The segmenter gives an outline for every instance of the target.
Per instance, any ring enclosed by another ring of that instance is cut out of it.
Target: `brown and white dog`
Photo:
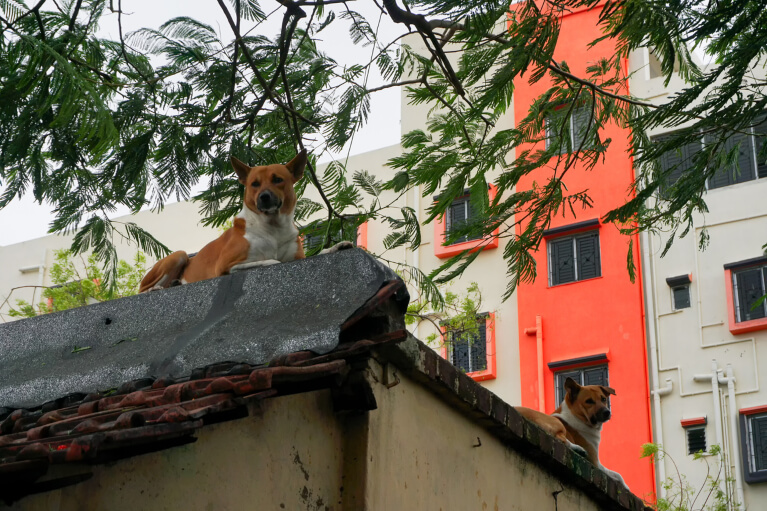
[[[243,210],[235,217],[232,227],[228,229],[217,239],[207,244],[195,256],[189,257],[185,251],[177,251],[157,262],[141,281],[140,292],[162,289],[178,283],[184,284],[212,278],[248,268],[291,261],[305,257],[298,230],[294,223],[294,211],[297,199],[293,186],[303,175],[308,160],[305,148],[287,164],[273,164],[265,166],[251,167],[232,156],[231,163],[245,189]],[[350,243],[343,242],[322,252],[326,253],[352,247]]]
[[[628,487],[620,474],[604,467],[599,460],[599,448],[602,424],[611,418],[611,412],[608,406],[608,399],[610,395],[615,395],[615,390],[609,387],[595,385],[581,386],[571,378],[567,378],[565,382],[566,395],[559,408],[551,415],[547,415],[539,411],[523,407],[514,407],[521,415],[536,424],[548,433],[569,445],[573,450],[586,457],[597,467],[619,482],[628,489]]]

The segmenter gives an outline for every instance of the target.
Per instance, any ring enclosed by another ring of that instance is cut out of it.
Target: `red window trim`
[[[740,409],[738,414],[745,415],[751,415],[763,413],[767,412],[767,405],[763,405],[759,406]]]
[[[368,222],[366,221],[358,226],[357,231],[357,240],[356,244],[358,248],[368,249]]]
[[[485,318],[486,336],[486,345],[487,369],[480,371],[465,373],[475,381],[483,381],[497,379],[496,348],[495,323],[495,316],[494,312],[489,312]],[[448,360],[447,345],[445,338],[446,331],[442,327],[440,337],[441,343],[440,354],[444,359]]]
[[[707,416],[702,417],[686,419],[682,419],[680,422],[682,427],[688,427],[702,425],[707,425]]]
[[[602,228],[602,225],[598,218],[597,218],[553,228],[548,229],[543,232],[543,238],[546,240],[553,240],[560,237],[569,236],[579,234],[591,230],[597,230]]]
[[[493,231],[493,236],[490,240],[484,239],[472,240],[445,246],[444,244],[446,231],[446,213],[435,219],[434,228],[434,244],[435,256],[442,259],[457,255],[468,249],[472,253],[484,247],[485,250],[498,248],[499,243],[498,237],[499,229]],[[491,184],[488,191],[489,201],[491,202],[495,199],[497,192],[497,188]],[[467,196],[463,195],[457,199]]]
[[[725,271],[725,283],[726,299],[728,311],[728,317],[729,329],[731,333],[736,335],[760,330],[767,329],[767,317],[763,318],[739,322],[736,321],[735,309],[733,291],[733,285],[732,270],[728,268]],[[739,270],[742,268],[736,268]]]
[[[569,358],[549,362],[545,365],[552,375],[562,371],[578,368],[602,365],[609,365],[611,360],[610,350],[607,348],[602,348],[579,354]]]

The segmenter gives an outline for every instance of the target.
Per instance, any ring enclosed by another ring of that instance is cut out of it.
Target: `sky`
[[[231,35],[228,23],[215,0],[124,0],[123,5],[124,15],[122,20],[124,34],[143,27],[157,28],[166,21],[177,16],[190,16],[211,25],[227,40]],[[373,94],[368,124],[357,133],[351,144],[334,158],[342,158],[399,143],[400,136],[400,93],[398,89],[392,88]],[[0,246],[6,246],[47,235],[49,226],[54,217],[52,207],[48,204],[37,204],[29,193],[21,199],[17,199],[0,211]],[[322,32],[323,39],[319,48],[342,64],[366,62],[370,59],[371,47],[353,45],[346,30],[337,20],[331,28]],[[98,32],[99,36],[119,40],[116,15],[105,14]],[[364,15],[375,29],[380,14],[374,2],[352,2],[357,11]],[[389,42],[403,31],[384,16],[379,27],[379,39],[383,42]],[[270,20],[259,26],[256,32],[271,36],[278,32],[281,16],[275,15]],[[368,85],[372,87],[384,83],[379,76],[371,74]],[[261,2],[264,9],[279,3],[267,1]],[[113,216],[120,216],[128,213],[127,209],[120,209]],[[326,155],[320,162],[329,160]]]

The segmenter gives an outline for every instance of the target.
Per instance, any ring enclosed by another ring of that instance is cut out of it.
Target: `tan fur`
[[[246,238],[246,221],[239,217],[234,220],[233,226],[225,231],[220,237],[204,246],[194,257],[189,258],[185,252],[177,251],[157,262],[142,280],[140,286],[140,292],[170,287],[175,281],[191,283],[228,274],[235,265],[245,262],[248,258],[250,244]],[[245,187],[244,206],[256,214],[267,218],[267,224],[277,224],[277,215],[292,215],[297,199],[294,189],[295,183],[302,177],[307,160],[306,150],[304,150],[286,165],[276,164],[264,166],[250,167],[233,156],[230,161],[240,181]],[[280,199],[281,205],[278,212],[268,214],[259,210],[256,204],[258,196],[265,190],[269,190]],[[297,248],[293,259],[301,259],[305,257],[301,241],[297,236]]]
[[[613,388],[602,386],[580,386],[569,378],[566,382],[566,394],[565,399],[570,409],[577,418],[586,424],[592,424],[592,418],[601,410],[607,408],[607,400],[610,395],[616,395]],[[556,417],[526,407],[514,407],[522,416],[536,424],[548,433],[566,443],[570,442],[583,448],[586,452],[589,459],[594,465],[599,466],[598,450],[593,444],[589,442],[577,431],[570,425]],[[554,413],[562,413],[561,404]],[[594,403],[587,403],[590,399]]]

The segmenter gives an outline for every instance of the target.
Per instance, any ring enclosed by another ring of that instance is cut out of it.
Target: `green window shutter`
[[[555,376],[555,404],[557,408],[565,398],[565,390],[564,385],[567,378],[569,377],[576,381],[577,383],[582,384],[582,372],[578,369],[573,371],[567,371],[557,372]]]
[[[692,455],[697,453],[706,451],[706,442],[705,427],[688,427],[686,429],[688,448],[688,454]]]
[[[567,238],[560,240],[556,240],[549,243],[551,271],[552,279],[551,285],[556,285],[575,281],[576,279],[573,249],[573,242],[572,238]]]
[[[752,156],[753,152],[752,137],[745,134],[735,133],[726,140],[722,149],[723,152],[729,152],[738,145],[737,167],[727,166],[719,169],[713,177],[709,178],[709,189],[713,189],[744,182],[755,179]],[[711,137],[706,137],[706,142],[711,144]]]
[[[465,225],[467,219],[467,215],[466,213],[468,198],[462,198],[454,201],[449,207],[447,216],[446,233],[450,233],[454,230],[458,229]],[[454,241],[453,244],[460,243],[466,241],[466,237],[462,236]]]
[[[691,306],[689,285],[685,285],[672,288],[673,298],[673,309],[678,310],[688,308]]]
[[[585,105],[574,109],[573,109],[571,125],[572,125],[572,138],[573,142],[572,151],[574,152],[580,148],[583,150],[593,147],[592,137],[586,140],[589,128],[589,122],[591,118],[591,105]]]
[[[608,386],[608,373],[607,366],[598,366],[593,368],[583,369],[583,385],[595,385]]]
[[[767,470],[767,416],[753,417],[751,421],[752,438],[754,471]]]
[[[471,339],[469,348],[471,360],[471,368],[472,372],[477,371],[483,371],[487,369],[486,329],[486,320],[485,316],[477,317],[478,334]]]
[[[597,232],[589,235],[576,238],[577,260],[577,280],[582,280],[601,276],[601,269],[599,249],[599,237]]]
[[[564,154],[570,152],[569,120],[565,119],[568,111],[568,107],[563,107],[546,117],[545,123],[546,137],[546,149],[549,149],[553,144],[559,143],[559,147],[558,154]],[[562,126],[565,121],[569,125]],[[561,133],[562,138],[559,137]]]

